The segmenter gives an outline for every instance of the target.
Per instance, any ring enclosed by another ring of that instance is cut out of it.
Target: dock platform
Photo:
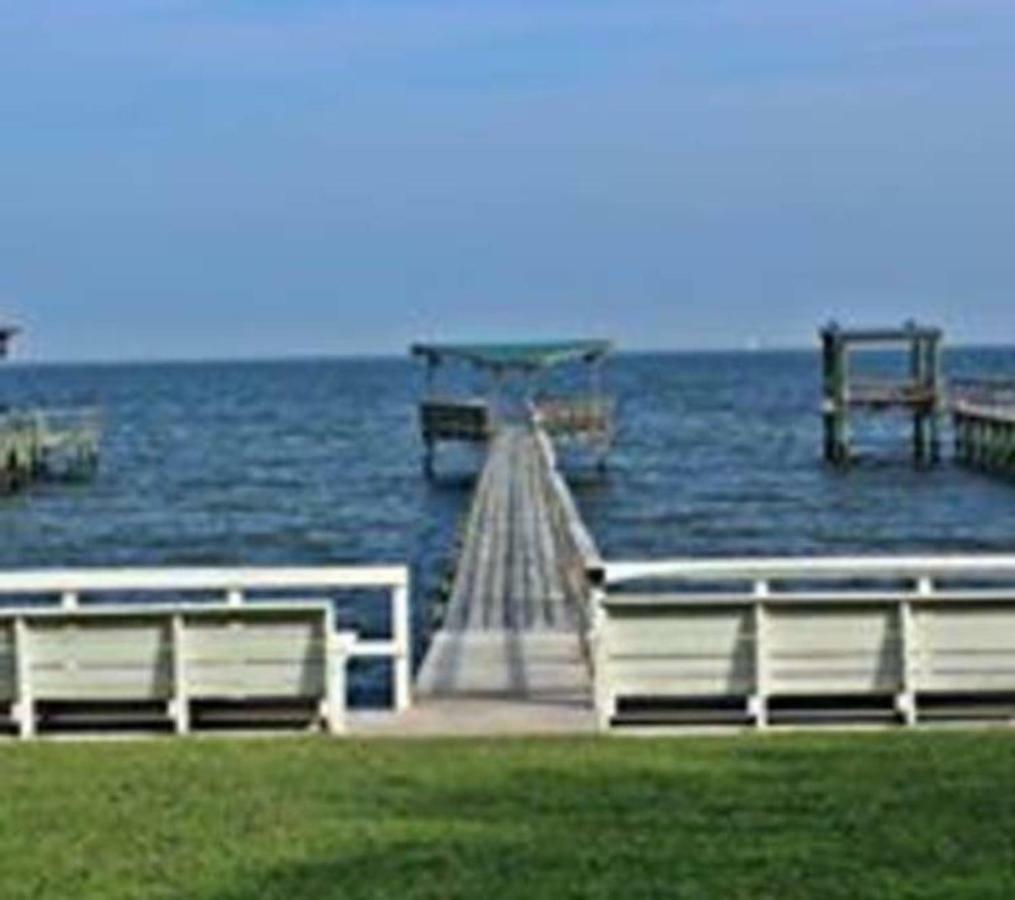
[[[490,442],[488,455],[475,491],[451,594],[441,629],[435,634],[418,676],[416,694],[422,698],[479,697],[523,698],[549,704],[591,707],[591,681],[584,647],[580,589],[571,576],[573,549],[567,529],[562,526],[553,464],[545,451],[545,438],[535,425],[518,423],[501,427]]]

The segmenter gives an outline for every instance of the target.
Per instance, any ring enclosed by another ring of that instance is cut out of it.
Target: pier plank
[[[590,691],[589,675],[578,632],[576,607],[582,598],[568,588],[564,536],[554,527],[550,504],[549,477],[535,431],[527,425],[504,426],[491,441],[489,453],[475,489],[445,622],[434,637],[417,679],[417,693],[423,696],[504,696],[559,700],[588,698]]]

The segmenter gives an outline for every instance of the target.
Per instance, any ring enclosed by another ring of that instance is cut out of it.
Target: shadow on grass
[[[322,820],[291,862],[253,863],[251,872],[199,900],[246,900],[250,898],[573,898],[640,897],[805,898],[908,897],[937,898],[1014,896],[1015,806],[1004,797],[1014,777],[973,767],[949,768],[948,757],[930,753],[911,758],[911,741],[886,750],[849,754],[849,744],[832,752],[780,749],[740,752],[735,746],[716,754],[681,753],[679,745],[628,745],[601,755],[578,750],[569,765],[556,747],[543,764],[533,752],[522,763],[498,768],[495,751],[488,751],[477,768],[475,754],[444,760],[424,773],[395,774],[358,816]]]

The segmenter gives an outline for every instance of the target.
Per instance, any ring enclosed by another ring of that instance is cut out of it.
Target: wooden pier
[[[488,456],[477,485],[467,523],[465,538],[442,628],[435,634],[418,679],[416,692],[423,697],[474,696],[506,696],[555,703],[591,704],[591,682],[584,644],[584,573],[591,546],[555,466],[549,439],[535,424],[515,423],[501,427],[490,443]]]
[[[483,698],[583,711],[591,716],[592,703],[588,648],[585,641],[591,575],[600,559],[558,467],[554,441],[593,448],[601,465],[612,437],[613,404],[602,393],[602,362],[612,348],[608,341],[582,340],[523,344],[416,344],[410,351],[426,363],[426,396],[420,407],[425,470],[432,476],[437,442],[462,441],[485,445],[487,454],[473,497],[450,597],[419,673],[416,693],[432,704],[443,699]],[[488,380],[489,396],[452,398],[434,393],[437,368],[457,364]],[[585,366],[588,388],[585,394],[549,397],[546,392],[552,369]],[[524,727],[533,706],[515,706],[515,715]]]

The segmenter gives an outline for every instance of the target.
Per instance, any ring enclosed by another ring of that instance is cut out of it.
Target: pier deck
[[[419,674],[416,692],[422,697],[494,696],[522,698],[563,705],[589,705],[590,679],[580,635],[579,595],[569,579],[567,538],[554,515],[552,478],[535,429],[524,425],[506,425],[495,434],[473,498],[456,575],[442,628],[436,633]]]

